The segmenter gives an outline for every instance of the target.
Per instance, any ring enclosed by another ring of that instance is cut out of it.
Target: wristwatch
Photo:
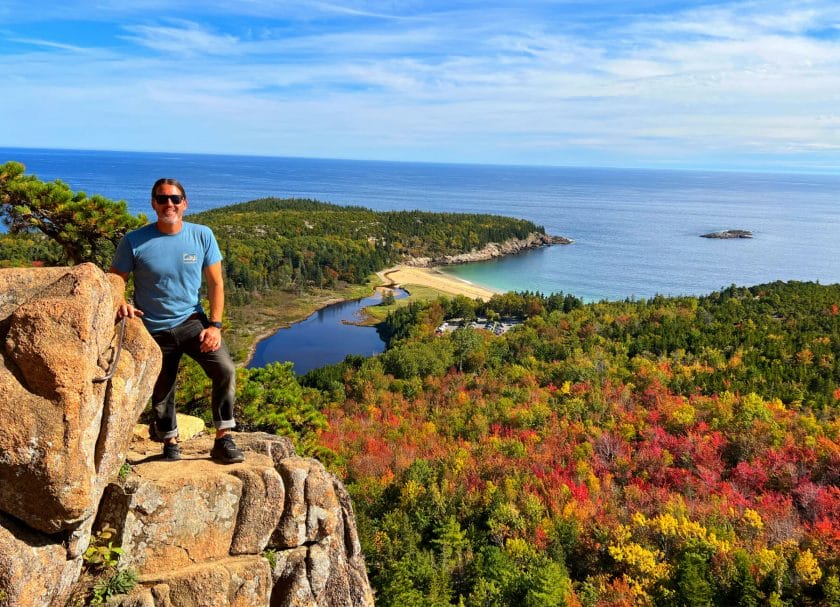
[[[209,325],[221,330],[223,325],[222,326],[222,322],[218,321],[209,321]]]

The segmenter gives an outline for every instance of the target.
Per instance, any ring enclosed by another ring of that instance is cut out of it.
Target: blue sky
[[[172,2],[165,0],[36,1],[0,0],[0,71],[4,79],[0,105],[0,146],[187,152],[476,163],[837,172],[840,168],[840,2],[819,0],[798,2],[534,1],[356,1],[208,0]]]

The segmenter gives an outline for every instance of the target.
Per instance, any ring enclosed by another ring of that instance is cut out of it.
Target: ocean
[[[656,295],[702,295],[734,284],[744,286],[779,280],[809,280],[825,284],[840,282],[840,205],[840,175],[470,165],[182,154],[0,148],[0,163],[18,160],[42,180],[60,179],[74,189],[126,201],[132,213],[149,212],[149,188],[158,177],[177,177],[186,187],[192,212],[269,196],[311,198],[344,205],[358,205],[378,210],[418,209],[428,211],[488,213],[525,218],[545,227],[548,233],[570,237],[576,242],[493,261],[448,267],[448,273],[494,289],[570,293],[589,301],[652,297]],[[753,239],[719,240],[701,238],[700,234],[727,229],[751,230]]]

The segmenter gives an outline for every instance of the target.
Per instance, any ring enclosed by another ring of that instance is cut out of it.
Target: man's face
[[[180,223],[187,206],[187,201],[186,197],[182,197],[180,204],[175,204],[172,198],[158,202],[158,198],[162,196],[182,196],[182,193],[176,186],[168,184],[163,184],[157,188],[154,199],[152,201],[152,206],[157,215],[158,221],[165,224],[176,225]]]

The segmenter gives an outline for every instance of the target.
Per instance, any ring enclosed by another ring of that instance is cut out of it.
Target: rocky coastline
[[[572,244],[574,240],[561,236],[554,236],[537,232],[533,232],[523,239],[511,239],[501,243],[489,243],[481,249],[475,249],[466,253],[436,257],[420,257],[408,259],[403,262],[406,266],[425,268],[436,266],[485,261],[530,250],[542,248],[546,246]]]

